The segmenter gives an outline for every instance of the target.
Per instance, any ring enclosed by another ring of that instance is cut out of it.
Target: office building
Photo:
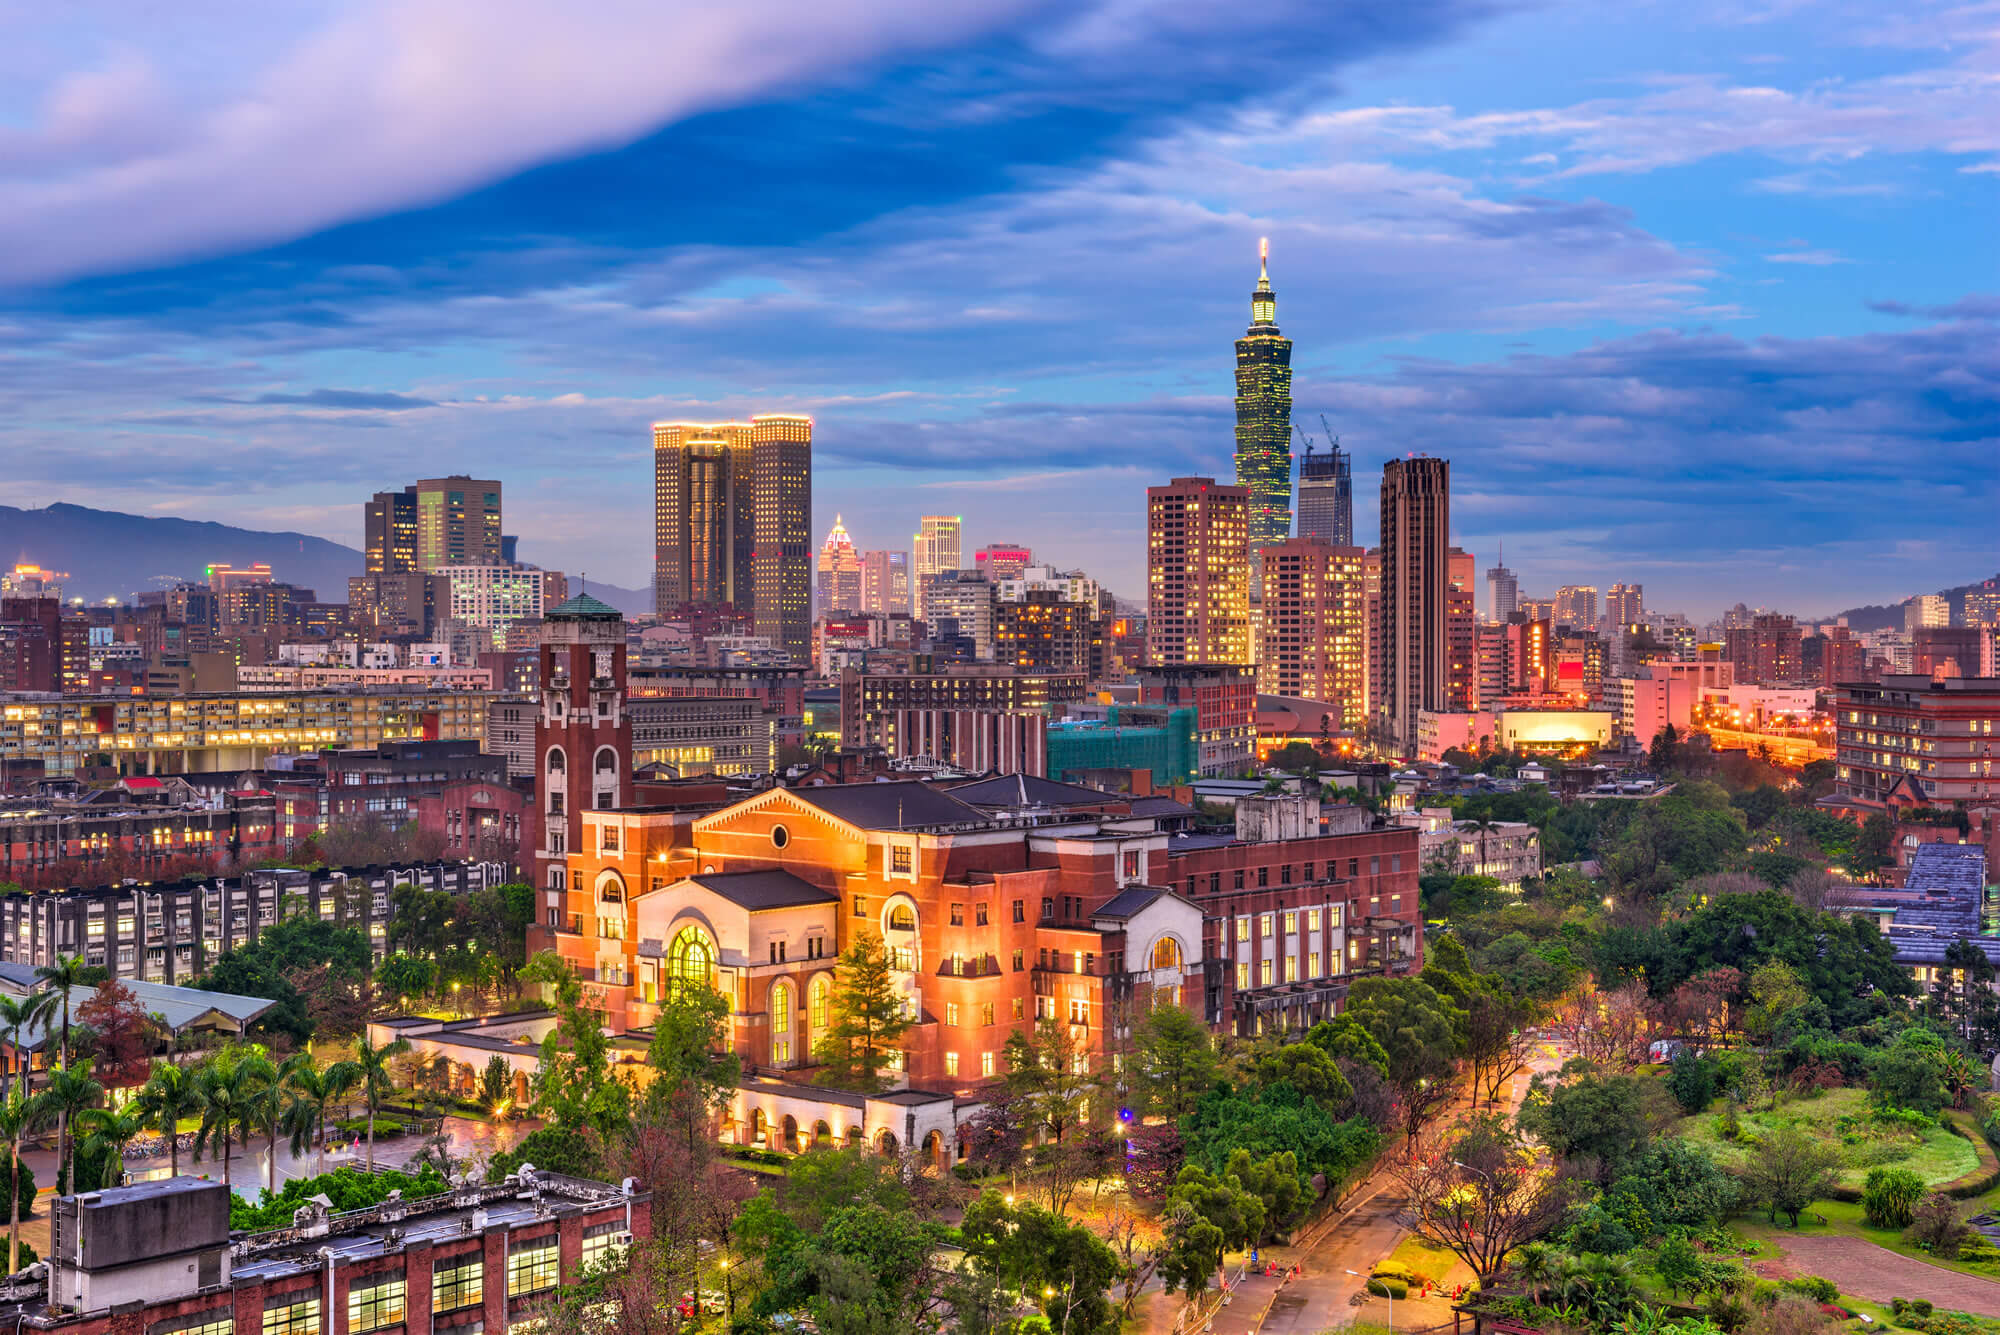
[[[921,518],[919,531],[913,538],[913,583],[914,614],[920,619],[929,619],[927,600],[929,589],[936,576],[956,575],[960,568],[963,517],[928,515]]]
[[[1085,603],[1103,613],[1109,613],[1113,608],[1098,582],[1082,571],[1060,571],[1048,566],[1030,566],[1021,571],[1016,577],[1000,581],[996,586],[998,599],[1003,602],[1020,601],[1032,592],[1054,592],[1061,601]]]
[[[1275,298],[1268,275],[1268,239],[1259,241],[1260,277],[1252,296],[1252,319],[1244,337],[1236,341],[1235,456],[1237,486],[1247,494],[1248,544],[1253,554],[1289,539],[1292,531],[1291,425],[1291,341],[1280,334],[1275,315]]]
[[[632,761],[635,766],[665,766],[674,776],[717,775],[729,776],[771,774],[778,769],[778,715],[767,711],[758,700],[743,695],[629,699],[626,706],[632,721]]]
[[[992,603],[994,661],[1029,672],[1092,674],[1092,636],[1099,631],[1095,607],[1084,603],[1065,601],[1055,591],[1032,591],[1017,599]]]
[[[1251,494],[1245,487],[1220,485],[1208,477],[1185,477],[1148,490],[1148,661],[1159,666],[1201,663],[1248,664],[1254,661],[1249,618],[1250,568],[1249,533]]]
[[[1022,672],[998,665],[972,665],[947,673],[863,673],[850,667],[840,677],[841,746],[850,750],[872,745],[895,749],[895,715],[904,710],[965,709],[1007,713],[1048,713],[1050,706],[1084,698],[1087,682],[1084,672],[1058,673]]]
[[[1575,628],[1593,628],[1597,621],[1597,589],[1593,586],[1562,586],[1557,591],[1554,601],[1553,619],[1559,624]]]
[[[942,574],[931,577],[926,596],[926,627],[933,638],[961,637],[970,642],[974,659],[991,662],[995,655],[996,587],[969,570],[952,577]]]
[[[1835,689],[1836,773],[1835,797],[1866,811],[1887,805],[1948,807],[1958,804],[1985,804],[2000,794],[1995,738],[2000,735],[2000,678],[1965,676],[1935,679],[1926,674],[1889,674],[1876,683],[1843,683]]]
[[[1904,632],[1914,634],[1918,629],[1948,627],[1950,623],[1950,602],[1941,595],[1925,594],[1910,598],[1904,605]]]
[[[1488,590],[1488,624],[1505,624],[1519,608],[1519,584],[1516,572],[1499,563],[1485,571]]]
[[[1611,586],[1605,597],[1605,617],[1615,630],[1623,630],[1642,624],[1645,620],[1642,585],[1618,583]]]
[[[1316,455],[1310,442],[1298,468],[1296,537],[1315,539],[1333,548],[1353,545],[1351,454],[1342,450],[1336,438],[1327,453]]]
[[[1041,776],[1046,775],[1049,720],[1043,713],[976,709],[910,709],[897,711],[884,728],[885,746],[891,759],[929,761],[972,775],[995,773]]]
[[[993,543],[979,548],[974,555],[974,570],[983,578],[995,584],[1018,577],[1035,562],[1031,548],[1015,543]]]
[[[400,491],[377,492],[364,506],[364,555],[366,575],[392,575],[418,571],[418,516],[416,490],[411,487]]]
[[[1358,730],[1365,726],[1366,629],[1365,554],[1361,548],[1329,545],[1313,537],[1302,537],[1264,549],[1263,647],[1257,663],[1257,689],[1263,693],[1336,704],[1342,729]]]
[[[1379,603],[1381,686],[1375,707],[1387,745],[1404,755],[1414,754],[1420,710],[1444,711],[1451,668],[1447,622],[1449,589],[1449,463],[1441,458],[1413,457],[1385,463],[1381,494],[1381,587]]]
[[[863,609],[862,561],[845,528],[841,517],[837,515],[833,526],[820,548],[817,559],[817,582],[818,614],[822,616],[860,613]]]
[[[1995,671],[1994,638],[1992,630],[1979,626],[1933,626],[1919,628],[1912,633],[1912,671],[1934,676],[1991,677]]]
[[[450,580],[444,575],[430,575],[410,569],[394,573],[370,573],[348,579],[348,600],[351,621],[357,628],[396,634],[431,636],[449,615]]]
[[[415,486],[417,514],[417,568],[427,573],[452,565],[497,565],[502,563],[502,485],[498,480],[474,479],[461,474],[442,478],[421,480]]]
[[[1760,685],[1793,684],[1803,680],[1801,656],[1801,633],[1792,616],[1758,612],[1747,624],[1726,627],[1724,638],[1724,657],[1733,664],[1737,681]]]
[[[464,564],[440,568],[433,577],[443,581],[447,589],[448,618],[487,633],[491,641],[485,648],[506,650],[508,629],[518,623],[539,621],[547,610],[567,600],[568,582],[563,572],[545,571],[535,567],[498,564]]]
[[[1964,624],[1973,626],[2000,627],[2000,580],[1989,580],[1969,589],[1963,597],[1962,620]]]
[[[907,616],[912,614],[909,553],[901,551],[866,551],[861,555],[861,611],[870,615]]]
[[[1447,701],[1449,709],[1467,711],[1476,708],[1478,694],[1477,663],[1476,561],[1473,555],[1453,546],[1448,552],[1447,633],[1449,660],[1447,675]]]

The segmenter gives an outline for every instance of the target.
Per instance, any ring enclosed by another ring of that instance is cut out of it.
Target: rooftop
[[[949,793],[914,780],[803,787],[790,790],[794,796],[847,823],[866,830],[940,831],[989,827],[994,823],[980,808]]]
[[[778,869],[732,873],[705,873],[687,878],[752,912],[839,902],[839,897],[832,892],[813,885],[790,872]]]

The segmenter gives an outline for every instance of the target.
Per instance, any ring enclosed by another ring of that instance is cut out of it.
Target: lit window
[[[945,1075],[955,1078],[959,1073],[959,1061],[957,1052],[945,1052],[944,1057]]]
[[[440,1313],[481,1305],[483,1301],[483,1263],[478,1255],[453,1257],[436,1263],[433,1280],[433,1313]]]
[[[404,1276],[399,1273],[372,1276],[350,1287],[348,1301],[348,1330],[356,1335],[400,1324],[406,1319],[406,1285]]]
[[[508,1296],[512,1298],[543,1291],[555,1287],[559,1276],[559,1250],[555,1237],[546,1237],[524,1244],[510,1252],[508,1259]]]
[[[1268,986],[1272,984],[1273,978],[1273,961],[1266,959],[1261,962],[1261,968],[1260,972],[1262,985]]]
[[[263,1335],[320,1335],[320,1304],[318,1296],[294,1291],[280,1298],[268,1301],[263,1315],[262,1328]]]
[[[1250,986],[1250,966],[1248,962],[1239,962],[1236,967],[1236,988],[1245,989]]]
[[[995,1055],[991,1050],[981,1053],[981,1073],[985,1076],[992,1076],[995,1072]]]
[[[622,1260],[629,1242],[629,1237],[620,1220],[590,1226],[585,1229],[580,1264],[585,1271],[602,1270]]]

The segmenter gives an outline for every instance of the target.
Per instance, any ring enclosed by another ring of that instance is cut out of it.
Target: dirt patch
[[[2000,1282],[1950,1270],[1896,1253],[1863,1239],[1830,1235],[1781,1238],[1779,1242],[1798,1272],[1817,1275],[1833,1280],[1841,1291],[1885,1304],[1895,1297],[1928,1298],[1938,1308],[2000,1318]]]

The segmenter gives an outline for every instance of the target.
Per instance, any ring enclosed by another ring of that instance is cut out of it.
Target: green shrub
[[[23,1158],[19,1166],[19,1177],[16,1195],[19,1201],[20,1216],[24,1221],[32,1216],[37,1193],[37,1186],[31,1165]],[[0,1146],[0,1180],[7,1180],[12,1171],[12,1150],[5,1146]]]
[[[1939,1190],[1956,1199],[1969,1199],[1983,1195],[2000,1185],[2000,1158],[1983,1134],[1975,1134],[1976,1129],[1970,1114],[1954,1111],[1943,1115],[1943,1124],[1947,1130],[1968,1140],[1978,1156],[1979,1166],[1963,1176],[1943,1185]]]
[[[1919,1175],[1908,1169],[1879,1166],[1869,1170],[1861,1195],[1863,1211],[1869,1223],[1882,1228],[1907,1228],[1913,1220],[1915,1208],[1925,1193],[1925,1183]]]
[[[1973,1264],[1990,1264],[2000,1260],[2000,1248],[1996,1248],[1993,1242],[1983,1234],[1976,1231],[1971,1233],[1960,1242],[1957,1259],[1962,1263]]]
[[[1371,1278],[1367,1284],[1367,1290],[1371,1295],[1388,1298],[1392,1300],[1402,1300],[1407,1298],[1409,1290],[1407,1285],[1401,1281]]]
[[[600,1156],[589,1140],[582,1134],[545,1126],[529,1134],[514,1149],[494,1155],[489,1162],[488,1180],[498,1180],[514,1172],[525,1162],[538,1168],[569,1176],[591,1179],[598,1178],[603,1170]]]
[[[1805,1276],[1785,1281],[1782,1286],[1786,1290],[1803,1295],[1818,1303],[1834,1303],[1839,1295],[1839,1290],[1833,1282],[1818,1276]]]

